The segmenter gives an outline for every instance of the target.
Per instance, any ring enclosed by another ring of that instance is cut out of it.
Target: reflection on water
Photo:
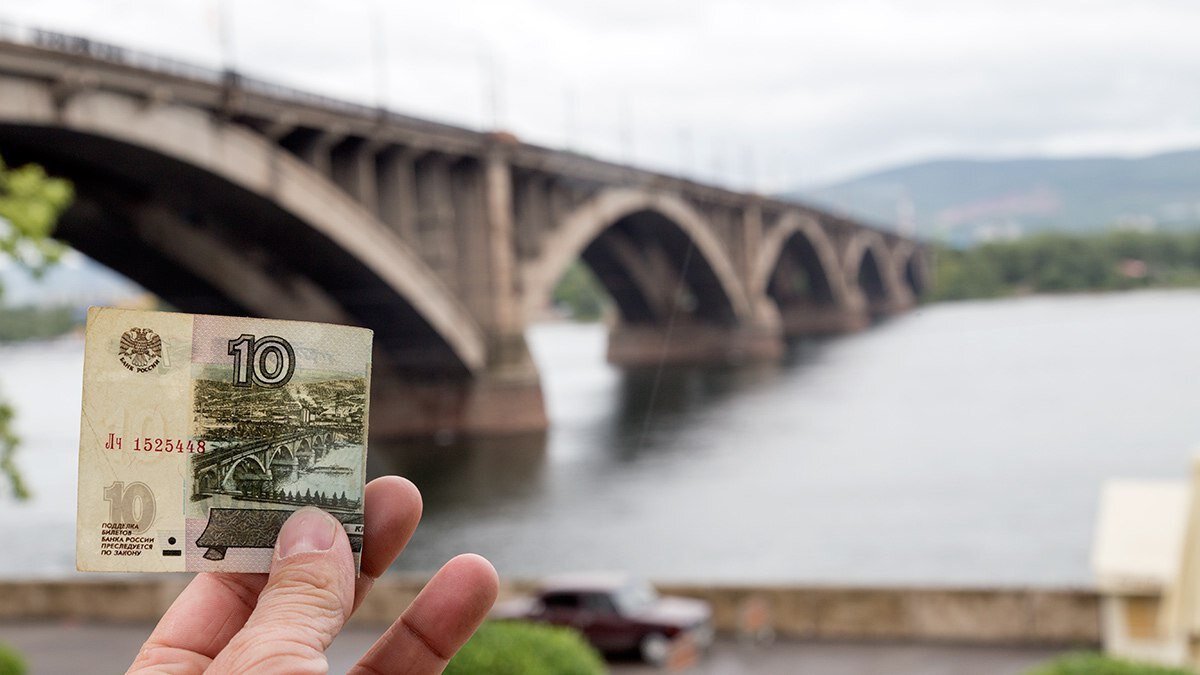
[[[640,368],[617,371],[596,360],[603,347],[604,331],[599,325],[543,325],[532,329],[531,338],[542,364],[554,429],[551,433],[497,438],[463,438],[445,444],[430,440],[378,442],[371,448],[367,471],[373,477],[392,473],[405,476],[420,486],[427,509],[434,511],[495,507],[497,500],[533,498],[546,488],[548,444],[553,443],[555,453],[592,455],[591,460],[622,465],[676,451],[672,444],[664,442],[739,392],[761,385],[802,364],[804,355],[813,353],[820,343],[810,341],[793,343],[784,362],[741,366]],[[588,359],[584,372],[597,369],[602,386],[586,387],[588,377],[571,378],[572,369],[559,372],[578,356]],[[585,440],[591,447],[569,447]]]
[[[397,449],[392,468],[412,477],[426,495],[426,520],[398,567],[428,570],[458,552],[473,550],[491,557],[503,574],[526,576],[574,569],[619,568],[662,578],[887,583],[1086,583],[1090,578],[1087,560],[1099,486],[1110,476],[1175,477],[1184,475],[1189,446],[1200,437],[1195,411],[1200,404],[1200,361],[1192,336],[1200,333],[1200,293],[1158,292],[1122,295],[1042,298],[931,307],[852,336],[794,345],[785,363],[738,368],[682,368],[621,372],[603,363],[605,334],[598,326],[552,325],[532,329],[530,338],[543,378],[553,428],[545,438],[471,447]]]
[[[706,443],[679,442],[696,430],[728,417],[728,402],[749,392],[766,389],[781,378],[796,377],[826,349],[823,341],[796,341],[782,362],[730,366],[615,369],[604,363],[605,330],[599,325],[556,324],[533,327],[528,337],[540,367],[552,424],[549,434],[498,439],[464,439],[448,444],[420,441],[377,443],[370,449],[370,476],[394,473],[408,477],[420,487],[425,501],[425,522],[398,568],[412,571],[432,568],[454,554],[468,550],[484,552],[506,573],[530,575],[582,568],[633,569],[640,572],[664,574],[638,560],[662,555],[661,541],[643,536],[644,529],[699,530],[704,525],[686,517],[672,523],[670,507],[639,514],[635,492],[653,496],[668,484],[708,501],[706,488],[681,482],[682,468],[714,450]],[[691,542],[661,558],[665,560],[690,555]],[[755,444],[754,435],[747,435],[729,450]],[[684,567],[669,572],[678,577],[696,576]],[[728,514],[735,520],[745,517],[732,509]],[[705,547],[721,543],[705,536]],[[734,576],[743,576],[736,567],[727,570]]]
[[[514,438],[461,441],[451,445],[438,445],[431,442],[397,442],[372,445],[368,460],[368,472],[371,477],[392,474],[404,476],[420,486],[426,510],[443,510],[451,507],[470,510],[490,507],[500,501],[529,499],[535,496],[543,487],[546,452],[544,435]]]

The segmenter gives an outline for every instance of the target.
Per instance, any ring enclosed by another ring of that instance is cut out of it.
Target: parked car
[[[684,642],[698,649],[707,649],[713,638],[712,611],[707,602],[689,598],[662,596],[648,583],[625,575],[607,574],[588,574],[558,577],[547,580],[534,596],[512,599],[498,604],[493,612],[493,618],[526,620],[576,628],[597,649],[605,654],[636,653],[649,663],[662,664],[669,658],[676,646]]]

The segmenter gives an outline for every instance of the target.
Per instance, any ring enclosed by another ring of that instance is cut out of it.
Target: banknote
[[[92,307],[87,316],[78,478],[77,569],[84,571],[192,571],[267,572],[280,526],[295,509],[315,504],[342,520],[358,562],[363,536],[363,505],[371,365],[372,333],[368,329],[300,322]]]

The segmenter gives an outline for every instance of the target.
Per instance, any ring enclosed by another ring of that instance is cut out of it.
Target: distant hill
[[[874,221],[889,227],[914,230],[919,235],[962,244],[997,238],[1010,238],[1042,230],[1085,231],[1119,226],[1146,230],[1200,228],[1200,149],[1136,158],[1101,157],[1070,159],[946,160],[919,163],[881,171],[820,188],[789,193],[793,197]]]

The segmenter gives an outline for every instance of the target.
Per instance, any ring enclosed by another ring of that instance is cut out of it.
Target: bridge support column
[[[505,334],[490,340],[489,365],[486,371],[477,375],[470,384],[463,401],[459,424],[462,431],[470,435],[502,435],[545,431],[549,425],[541,389],[539,374],[522,332]]]
[[[890,299],[886,312],[888,314],[896,314],[905,312],[913,308],[916,304],[916,296],[903,282],[897,281]]]
[[[415,381],[379,380],[373,385],[371,405],[371,435],[376,438],[420,437],[451,438],[466,436],[498,436],[543,433],[548,427],[541,387],[530,360],[527,368],[516,368],[485,373],[469,380],[454,379]]]
[[[512,336],[518,336],[523,346],[523,327],[520,315],[515,283],[516,255],[514,240],[514,212],[511,167],[501,150],[494,148],[488,153],[484,166],[484,182],[486,198],[487,250],[490,270],[491,306],[491,325],[494,331],[510,340]]]
[[[374,142],[351,139],[342,142],[332,148],[329,153],[331,174],[334,182],[374,214],[379,215],[378,194],[375,165],[375,155],[379,152]]]
[[[377,160],[378,172],[377,178],[379,187],[378,195],[379,213],[382,220],[396,231],[407,244],[414,245],[418,242],[417,231],[417,215],[418,211],[415,154],[412,150],[402,148],[390,148],[382,151]]]
[[[344,139],[344,135],[340,133],[322,132],[316,132],[300,143],[296,151],[301,160],[313,167],[320,174],[330,178],[332,174],[332,148]]]
[[[673,325],[618,324],[610,330],[607,357],[610,362],[622,366],[637,367],[664,364],[729,364],[773,360],[782,356],[784,347],[781,334],[777,327],[759,326],[727,326],[711,324],[685,323]]]
[[[867,328],[872,320],[865,306],[844,306],[833,304],[819,304],[813,303],[789,305],[779,309],[780,320],[784,335],[788,338],[832,335],[857,331]]]
[[[762,247],[763,229],[763,219],[761,205],[757,199],[753,199],[745,208],[742,215],[742,249],[741,264],[743,281],[747,288],[753,288],[755,267],[758,254]]]
[[[544,432],[548,426],[538,373],[524,339],[524,322],[517,296],[512,177],[504,146],[492,146],[482,162],[482,180],[476,183],[484,191],[477,203],[482,209],[474,210],[476,202],[458,203],[458,212],[472,229],[471,249],[456,252],[478,262],[459,279],[459,291],[468,294],[467,304],[476,308],[487,336],[487,367],[469,378],[433,380],[380,382],[372,392],[372,432],[380,437],[429,436],[439,437],[512,435]],[[388,165],[385,180],[397,179],[408,185],[411,160],[399,156],[386,158],[381,164]],[[454,195],[447,192],[443,196],[450,201]]]

